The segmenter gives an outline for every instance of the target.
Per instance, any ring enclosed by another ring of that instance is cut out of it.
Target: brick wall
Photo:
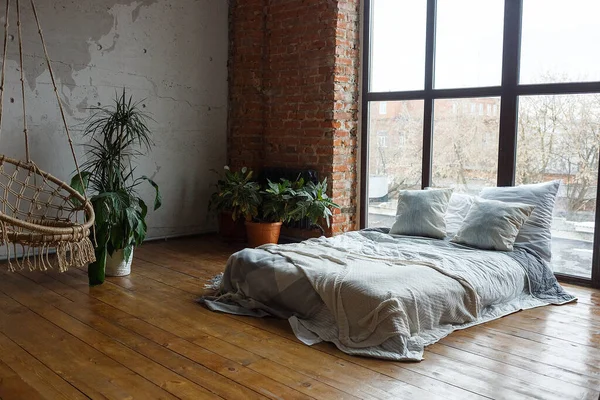
[[[257,169],[261,167],[264,156],[264,129],[267,116],[268,98],[264,84],[266,60],[267,54],[265,0],[235,0],[230,3],[230,30],[229,34],[230,42],[229,67],[228,156],[231,165],[235,167],[246,166]]]
[[[230,96],[228,152],[230,164],[234,166],[246,165],[258,169],[264,166],[276,166],[317,169],[321,178],[327,177],[330,184],[330,193],[342,209],[337,210],[330,233],[335,234],[357,228],[357,201],[358,47],[359,24],[358,19],[359,0],[233,0],[230,9]]]

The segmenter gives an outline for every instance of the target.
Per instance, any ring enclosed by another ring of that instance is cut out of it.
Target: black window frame
[[[422,189],[431,185],[431,177],[434,103],[436,99],[450,99],[484,97],[500,97],[500,121],[497,186],[514,186],[515,180],[518,118],[518,101],[520,96],[533,95],[552,95],[600,93],[600,81],[538,84],[519,84],[523,0],[504,0],[503,48],[502,53],[502,73],[500,86],[447,89],[434,89],[436,22],[437,0],[427,0],[424,90],[381,92],[370,92],[372,20],[371,15],[373,0],[365,0],[363,15],[362,61],[361,144],[360,227],[365,229],[368,216],[369,114],[369,103],[376,101],[391,101],[424,100],[423,136]],[[561,281],[600,288],[600,201],[600,185],[597,185],[595,224],[591,279],[559,273],[555,274]]]

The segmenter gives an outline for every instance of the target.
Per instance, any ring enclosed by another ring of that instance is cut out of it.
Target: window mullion
[[[361,141],[360,150],[360,181],[359,218],[359,228],[366,228],[368,209],[368,182],[369,148],[368,144],[369,138],[369,127],[368,129],[369,119],[368,110],[369,101],[367,96],[370,86],[370,77],[371,41],[372,23],[371,18],[372,0],[367,0],[363,2],[363,33],[361,46],[362,50],[361,114],[361,118],[360,137]]]
[[[517,89],[519,79],[521,34],[522,28],[521,22],[522,18],[522,0],[505,0],[503,44],[502,85],[500,120],[498,164],[497,186],[512,186],[514,182],[516,160],[518,100]]]
[[[433,106],[434,102],[433,97],[434,69],[435,39],[436,15],[437,0],[427,0],[427,7],[426,49],[425,60],[424,112],[423,127],[423,149],[422,172],[422,189],[431,185],[432,146],[433,124]]]

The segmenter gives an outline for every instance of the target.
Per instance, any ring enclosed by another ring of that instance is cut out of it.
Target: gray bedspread
[[[390,235],[385,230],[370,229],[328,238],[313,239],[300,243],[281,245],[268,245],[255,249],[246,249],[231,255],[215,296],[200,299],[212,310],[246,315],[262,316],[271,315],[288,319],[297,337],[307,345],[329,340],[346,353],[398,360],[422,360],[424,347],[439,340],[453,331],[491,320],[519,310],[550,304],[563,304],[576,299],[563,290],[544,261],[523,250],[504,252],[477,250],[441,240]]]

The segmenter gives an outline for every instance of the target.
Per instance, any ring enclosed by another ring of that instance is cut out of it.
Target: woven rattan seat
[[[20,1],[16,0],[20,63],[21,84],[26,160],[21,161],[0,154],[0,244],[5,247],[10,270],[26,268],[44,270],[56,266],[63,272],[71,266],[81,267],[95,260],[94,249],[89,237],[94,224],[94,210],[85,193],[81,194],[64,182],[48,173],[41,171],[29,156],[29,147],[23,71],[23,51],[21,29],[21,14]],[[45,56],[68,141],[82,188],[83,184],[62,104],[58,91],[34,2],[31,0],[31,6],[37,25]],[[7,59],[8,31],[11,0],[6,0],[6,16],[3,58],[0,88],[0,131],[2,126],[5,80],[5,67]],[[56,251],[56,257],[49,255]]]

